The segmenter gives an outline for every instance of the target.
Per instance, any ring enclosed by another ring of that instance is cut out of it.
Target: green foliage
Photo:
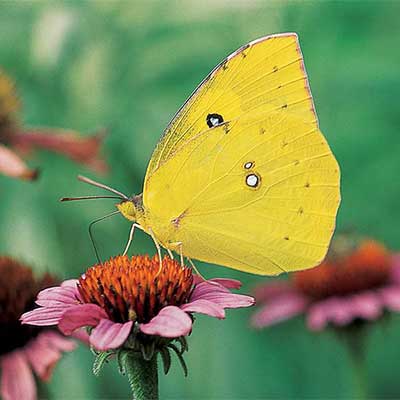
[[[104,365],[108,362],[109,358],[113,355],[113,352],[109,351],[104,351],[106,352],[100,352],[96,354],[95,353],[95,357],[92,370],[94,375],[97,376],[99,375]]]
[[[400,3],[395,1],[267,2],[224,1],[212,2],[63,2],[0,2],[0,64],[16,81],[23,103],[22,119],[27,125],[66,127],[88,134],[103,126],[110,131],[103,150],[111,168],[109,175],[100,179],[126,193],[140,193],[146,166],[158,138],[171,117],[197,84],[223,57],[250,40],[274,32],[295,31],[299,34],[321,125],[342,167],[343,201],[337,228],[374,236],[394,248],[400,247],[397,223],[400,219],[398,174],[400,150],[398,105],[400,53],[398,49]],[[185,379],[174,362],[168,376],[160,375],[162,398],[213,399],[273,398],[349,398],[353,393],[351,363],[333,335],[308,333],[302,320],[291,321],[266,331],[250,330],[248,321],[251,310],[230,311],[225,321],[198,317],[185,359],[191,374]],[[99,192],[76,181],[77,173],[91,174],[82,167],[53,154],[39,153],[30,160],[30,166],[41,166],[42,176],[37,183],[26,183],[0,177],[0,251],[21,258],[40,271],[48,270],[64,278],[76,277],[96,261],[87,234],[88,222],[113,210],[113,203],[106,200],[62,205],[57,200],[63,196]],[[91,374],[92,353],[84,347],[61,360],[49,388],[50,398],[127,398],[130,390],[112,362],[98,379]],[[383,327],[376,327],[369,338],[367,357],[372,395],[381,399],[399,395],[400,325],[396,316]],[[103,258],[122,252],[130,226],[120,217],[115,217],[95,227],[95,235]],[[243,280],[245,292],[265,279],[202,264],[200,270],[207,276],[230,276]],[[131,251],[155,253],[151,240],[138,231]]]

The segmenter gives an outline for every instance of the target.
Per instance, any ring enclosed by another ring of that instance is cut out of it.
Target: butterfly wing
[[[164,162],[174,155],[179,148],[187,143],[189,139],[208,128],[206,116],[216,114],[222,117],[225,122],[241,116],[268,110],[279,110],[298,115],[302,120],[307,121],[317,126],[317,119],[297,35],[293,33],[279,34],[258,39],[242,47],[222,61],[202,82],[177,113],[166,129],[153,154],[146,173],[146,179],[152,175]]]
[[[324,258],[335,224],[336,215],[340,200],[339,183],[339,167],[324,137],[314,123],[302,121],[299,116],[281,111],[268,111],[237,118],[197,134],[152,174],[146,183],[143,200],[145,207],[148,211],[148,221],[155,235],[165,247],[173,249],[176,243],[181,243],[184,255],[197,259],[257,274],[276,274],[286,271],[305,269],[316,265]]]
[[[186,256],[258,274],[277,274],[281,272],[308,268],[318,264],[325,255],[333,231],[340,198],[338,165],[318,127],[312,99],[296,34],[284,34],[262,38],[241,48],[218,65],[194,92],[169,124],[150,161],[144,184],[143,203],[147,213],[146,223],[165,248],[177,249],[176,244],[181,242],[183,252]]]

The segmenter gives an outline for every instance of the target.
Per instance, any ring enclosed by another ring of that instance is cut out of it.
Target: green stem
[[[361,326],[349,326],[351,327],[343,328],[338,334],[339,338],[343,341],[347,349],[351,364],[355,386],[355,390],[354,397],[357,399],[367,399],[368,397],[367,375],[366,366],[366,351],[365,345],[367,332],[365,331],[365,327]]]
[[[125,363],[125,369],[133,395],[133,400],[158,400],[158,376],[157,353],[154,354],[151,360],[147,361],[144,359],[141,352],[136,352],[132,351],[126,356]]]
[[[348,351],[352,362],[353,375],[355,383],[355,398],[360,399],[367,399],[368,397],[367,379],[366,366],[365,359],[360,357],[359,355],[352,351]]]

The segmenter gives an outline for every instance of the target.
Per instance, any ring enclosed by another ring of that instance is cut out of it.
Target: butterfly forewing
[[[286,112],[299,115],[301,119],[317,125],[317,119],[300,48],[297,35],[293,33],[274,35],[259,39],[244,46],[229,56],[214,69],[199,86],[175,116],[166,129],[150,161],[147,172],[147,178],[192,137],[208,128],[207,121],[207,115],[218,114],[226,121],[268,109],[273,110],[281,109]]]

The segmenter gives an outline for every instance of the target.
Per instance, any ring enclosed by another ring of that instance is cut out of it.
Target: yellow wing
[[[186,143],[188,139],[209,128],[213,120],[209,116],[219,116],[225,121],[229,121],[235,118],[268,110],[280,110],[297,115],[303,120],[318,125],[297,35],[293,33],[279,34],[258,39],[242,47],[222,61],[203,81],[177,113],[166,129],[163,136],[153,154],[146,173],[146,179],[150,177],[163,163],[176,153],[178,149]]]
[[[257,274],[277,274],[281,272],[305,269],[317,265],[325,256],[335,225],[335,219],[340,200],[339,181],[339,167],[326,141],[314,122],[305,122],[297,115],[282,111],[267,111],[235,118],[195,135],[146,180],[143,201],[147,216],[147,222],[162,245],[167,248],[176,249],[176,243],[182,243],[183,254],[189,257]]]

